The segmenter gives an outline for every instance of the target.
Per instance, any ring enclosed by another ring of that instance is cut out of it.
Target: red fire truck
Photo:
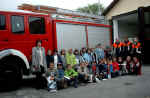
[[[32,49],[35,45],[36,40],[40,39],[41,41],[42,39],[42,45],[46,50],[46,52],[49,48],[50,50],[59,49],[77,48],[86,47],[95,47],[93,46],[100,42],[107,44],[105,45],[110,45],[111,43],[111,34],[110,30],[111,30],[109,25],[95,23],[91,22],[87,22],[59,19],[53,19],[50,15],[46,15],[30,13],[14,12],[10,12],[0,11],[0,80],[14,81],[14,83],[17,83],[17,81],[21,80],[23,75],[29,75],[30,73],[30,68],[32,56]]]

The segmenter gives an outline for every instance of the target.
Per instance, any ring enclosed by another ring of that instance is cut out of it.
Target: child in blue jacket
[[[59,62],[57,66],[58,70],[57,68],[58,73],[57,80],[57,89],[59,90],[60,89],[67,88],[67,81],[64,77],[65,74],[63,69],[63,65],[60,63]]]

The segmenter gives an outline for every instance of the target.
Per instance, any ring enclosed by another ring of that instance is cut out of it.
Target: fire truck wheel
[[[18,88],[21,82],[22,78],[22,73],[21,69],[17,64],[15,61],[17,60],[15,60],[11,59],[13,60],[7,59],[5,60],[1,62],[0,63],[0,88],[1,86],[0,90],[13,90]],[[7,60],[7,63],[6,61]]]

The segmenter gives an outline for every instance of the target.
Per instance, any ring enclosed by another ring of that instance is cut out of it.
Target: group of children
[[[46,57],[47,59],[48,69],[45,75],[47,82],[48,90],[52,92],[56,92],[59,89],[67,88],[67,87],[72,85],[73,86],[76,88],[77,88],[79,83],[82,84],[84,84],[94,82],[100,82],[101,80],[108,79],[119,76],[126,75],[141,75],[141,63],[136,55],[132,57],[128,55],[129,56],[124,57],[118,56],[120,57],[114,57],[110,54],[111,55],[107,56],[109,53],[104,52],[104,51],[100,44],[98,45],[97,45],[96,49],[90,49],[82,48],[80,52],[76,49],[75,49],[73,54],[72,49],[68,49],[70,50],[67,52],[65,50],[61,50],[60,55],[55,49],[54,54],[55,55],[52,55],[50,50],[49,49],[48,54]]]

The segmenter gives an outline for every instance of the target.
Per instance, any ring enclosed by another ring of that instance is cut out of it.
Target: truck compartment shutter
[[[86,37],[85,26],[83,25],[75,24],[71,24],[65,23],[67,24],[60,23],[56,23],[57,40],[57,45],[58,49],[67,49],[71,48],[75,49],[75,48],[79,49],[86,46]]]
[[[100,43],[107,46],[108,45],[110,45],[110,31],[108,27],[104,27],[92,26],[88,26],[88,38],[89,46],[90,48],[94,48],[98,43]]]

